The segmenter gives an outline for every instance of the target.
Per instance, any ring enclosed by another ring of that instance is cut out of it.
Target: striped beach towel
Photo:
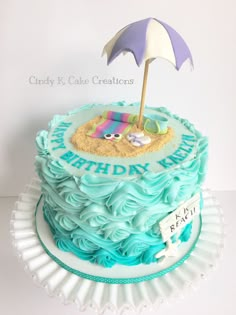
[[[138,118],[137,115],[126,113],[122,113],[111,111],[107,111],[103,112],[101,120],[98,124],[94,125],[91,129],[91,130],[86,134],[94,138],[104,138],[105,133],[106,134],[126,134],[137,121]]]

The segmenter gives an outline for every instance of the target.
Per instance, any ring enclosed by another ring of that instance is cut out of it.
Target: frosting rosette
[[[109,214],[107,210],[106,206],[94,203],[91,204],[85,208],[83,210],[80,214],[80,216],[79,216],[81,221],[88,224],[93,227],[101,227],[107,223],[109,222]]]
[[[109,178],[101,177],[90,174],[86,174],[81,177],[80,186],[80,190],[84,193],[89,197],[91,201],[96,202],[105,203],[107,198],[109,198],[111,194],[116,188],[119,184],[119,181],[113,180]]]
[[[146,193],[142,187],[138,184],[134,182],[123,182],[118,185],[116,190],[114,190],[107,200],[106,204],[114,216],[132,216],[145,207],[147,200]]]
[[[50,121],[48,125],[49,129],[53,128],[54,126],[58,125],[58,123],[62,122],[66,117],[66,115],[61,115],[55,114],[57,115],[54,115],[52,120]]]
[[[150,236],[147,234],[145,233],[141,235],[132,235],[128,238],[122,242],[122,253],[126,256],[139,256],[148,249],[151,245],[155,245],[161,242],[161,238],[156,236],[157,237]]]
[[[199,140],[198,148],[199,146],[199,151],[201,151],[201,153],[198,159],[199,163],[198,179],[198,183],[202,183],[205,179],[205,177],[207,172],[208,158],[208,143],[207,138],[203,138]]]
[[[96,263],[105,267],[106,268],[110,268],[115,265],[116,261],[109,252],[103,249],[101,249],[96,252],[96,256],[95,254],[90,261],[94,263]]]
[[[75,214],[79,214],[83,205],[79,204],[79,207],[77,204],[73,204],[73,205],[67,202],[64,198],[64,196],[62,196],[53,188],[49,185],[45,183],[42,183],[41,190],[42,188],[42,192],[45,197],[45,200],[54,210],[62,212],[66,214],[70,214],[74,215]]]
[[[104,237],[113,241],[114,242],[118,242],[122,240],[127,238],[130,234],[130,227],[129,223],[123,222],[114,222],[106,224],[101,228],[104,233]]]
[[[166,212],[162,211],[161,206],[157,209],[152,207],[151,208],[147,208],[144,210],[135,215],[132,220],[132,224],[133,228],[141,232],[146,232],[150,230],[154,225],[166,215]]]
[[[179,170],[178,173],[173,176],[168,187],[167,186],[163,192],[163,200],[165,204],[177,206],[181,201],[184,201],[190,198],[195,192],[199,190],[199,187],[197,183],[198,181],[196,176],[189,178],[183,171],[181,175]]]
[[[73,244],[81,250],[90,253],[92,253],[100,248],[99,244],[96,244],[96,241],[85,232],[81,229],[77,229],[71,236],[72,236],[72,240]]]
[[[158,261],[158,259],[154,256],[158,253],[165,248],[165,244],[162,243],[164,242],[160,242],[159,244],[152,246],[151,246],[144,252],[143,253],[140,257],[140,261],[145,264],[148,264],[153,263]]]
[[[38,133],[36,137],[36,146],[39,156],[44,156],[49,155],[48,146],[48,131],[43,130],[39,132]]]
[[[78,209],[82,209],[90,203],[87,196],[80,190],[79,185],[80,180],[74,177],[70,177],[58,185],[57,188],[58,193],[65,202],[74,207]]]
[[[75,221],[77,220],[73,220],[73,216],[70,216],[64,213],[58,212],[57,212],[55,216],[55,219],[61,227],[67,231],[71,231],[77,228],[78,226],[78,225]]]
[[[37,173],[39,174],[39,176],[43,182],[45,182],[49,184],[53,187],[57,187],[58,184],[71,177],[67,172],[59,161],[48,158],[38,156],[37,155],[35,164]]]
[[[70,235],[70,231],[69,231],[62,226],[55,218],[57,214],[57,211],[51,208],[51,206],[46,202],[45,202],[43,207],[44,217],[45,219],[48,223],[50,227],[54,234],[60,235],[60,237],[67,237]]]

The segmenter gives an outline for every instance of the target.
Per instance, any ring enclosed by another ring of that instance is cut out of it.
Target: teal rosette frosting
[[[65,170],[59,161],[51,159],[49,156],[49,158],[40,156],[36,156],[35,166],[38,174],[42,181],[43,184],[44,182],[49,184],[53,187],[57,187],[58,183],[59,184],[67,179],[71,178],[71,177]]]
[[[153,263],[158,261],[159,260],[155,258],[155,255],[165,248],[165,244],[162,243],[164,242],[161,242],[157,244],[149,247],[148,250],[144,251],[141,256],[140,259],[141,262],[145,264],[148,264]],[[190,235],[189,236],[190,238]]]
[[[166,212],[162,213],[157,213],[158,210],[161,211],[161,209],[156,210],[156,207],[152,207],[150,208],[146,208],[142,211],[141,211],[136,215],[132,218],[132,226],[133,226],[135,230],[142,232],[146,232],[151,230],[153,226],[155,226],[157,222],[159,222],[166,214]]]
[[[57,212],[55,216],[55,219],[61,227],[67,231],[72,231],[74,230],[78,227],[78,223],[77,225],[76,220],[73,220],[73,216],[68,215],[64,213],[58,212]]]
[[[76,178],[76,177],[72,177],[65,180],[57,186],[57,190],[61,198],[67,203],[75,208],[80,209],[84,209],[85,207],[86,206],[90,204],[90,202],[88,199],[87,195],[82,192],[79,187],[80,183],[79,179]]]
[[[126,256],[141,256],[150,246],[155,245],[159,243],[162,243],[161,238],[156,236],[157,237],[149,236],[148,234],[144,233],[144,234],[131,235],[131,236],[122,242],[122,253]]]
[[[38,133],[36,137],[36,146],[39,156],[45,156],[49,155],[48,148],[48,131],[43,130],[39,132]]]
[[[91,203],[91,204],[83,209],[80,214],[80,220],[86,224],[87,224],[93,227],[100,227],[104,225],[110,221],[109,217],[109,213],[107,210],[106,206],[94,203]]]
[[[192,229],[192,225],[193,224],[189,223],[182,232],[179,237],[179,240],[182,242],[187,242],[189,239],[189,235],[190,237]]]
[[[107,207],[110,209],[114,216],[120,215],[123,216],[127,216],[134,215],[144,207],[147,199],[145,195],[145,191],[143,189],[139,184],[131,182],[123,182],[118,185],[116,189],[112,191],[106,203]]]
[[[55,126],[57,125],[64,120],[67,116],[65,115],[54,115],[53,119],[50,121],[48,125],[49,129],[51,129]]]
[[[69,237],[70,237],[70,231],[66,230],[55,218],[55,217],[57,214],[57,210],[52,208],[47,202],[45,202],[43,207],[44,217],[47,223],[48,223],[55,238],[55,235],[60,235],[60,238]]]
[[[48,132],[42,131],[36,136],[36,145],[38,152],[35,165],[41,181],[42,192],[44,197],[44,216],[50,227],[56,243],[61,250],[71,252],[80,258],[109,268],[117,264],[129,265],[148,264],[158,261],[154,256],[165,247],[161,237],[158,222],[182,203],[198,192],[205,177],[208,152],[208,140],[196,131],[193,125],[186,120],[172,114],[164,108],[159,108],[158,111],[175,118],[195,134],[198,140],[197,155],[192,160],[181,163],[179,167],[158,173],[146,172],[139,176],[128,181],[88,174],[80,176],[73,176],[67,172],[61,163],[50,155],[48,151]],[[191,234],[192,225],[190,223],[175,237],[183,242],[188,240]],[[63,121],[66,116],[55,116],[50,125],[50,129]],[[97,106],[93,104],[84,106],[70,113],[71,115],[84,109],[88,109]],[[125,102],[118,102],[116,106],[124,106]]]
[[[88,196],[90,200],[96,202],[96,203],[100,202],[105,203],[106,201],[110,196],[112,192],[116,190],[117,186],[119,185],[119,181],[108,178],[101,177],[90,174],[86,174],[82,176],[81,175],[80,184],[80,190]]]
[[[95,241],[93,237],[94,236],[89,235],[81,229],[76,229],[78,230],[74,231],[72,235],[71,234],[73,244],[77,247],[81,249],[83,251],[89,253],[95,253],[93,252],[99,250],[100,246],[97,241],[98,238],[97,237]]]
[[[103,249],[101,249],[97,251],[95,256],[89,261],[95,263],[96,263],[105,267],[105,268],[109,268],[115,265],[116,261],[112,256],[111,253]]]
[[[104,233],[104,235],[105,239],[109,239],[113,241],[114,242],[118,242],[129,237],[130,233],[130,226],[129,222],[112,222],[108,223],[103,226],[102,225],[102,230]]]

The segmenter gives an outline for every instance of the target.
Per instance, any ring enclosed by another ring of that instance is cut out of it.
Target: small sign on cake
[[[191,222],[196,215],[199,215],[200,211],[200,195],[201,194],[197,193],[190,199],[184,203],[174,211],[162,220],[159,223],[162,236],[164,242],[168,241],[171,237],[172,236],[183,228],[189,223]]]

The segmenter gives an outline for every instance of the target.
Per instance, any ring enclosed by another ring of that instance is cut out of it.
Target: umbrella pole
[[[149,65],[149,61],[148,59],[145,63],[144,73],[143,80],[142,93],[141,98],[141,102],[139,115],[138,128],[141,129],[142,129],[143,114],[144,110],[145,103],[146,91],[147,81]]]

